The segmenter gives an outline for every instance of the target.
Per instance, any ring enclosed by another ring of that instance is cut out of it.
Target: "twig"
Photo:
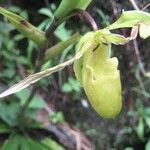
[[[46,35],[48,38],[52,31],[54,31],[57,27],[57,26],[66,20],[72,17],[77,15],[80,16],[84,17],[86,20],[91,26],[94,31],[97,31],[98,29],[98,27],[94,19],[93,18],[87,11],[83,10],[75,10],[77,11],[73,12],[68,16],[58,21],[57,18],[54,18],[52,23],[50,27],[46,30]]]
[[[136,0],[129,0],[132,5],[133,6],[135,10],[140,10],[135,1]]]
[[[150,3],[148,3],[145,7],[141,9],[142,11],[146,9],[150,6]]]
[[[134,47],[137,58],[139,65],[141,71],[144,76],[145,76],[146,72],[141,59],[138,46],[137,40],[135,40],[137,39],[133,40]]]
[[[82,10],[79,10],[78,15],[84,17],[89,24],[91,25],[93,30],[96,31],[98,30],[98,27],[95,21],[91,15],[86,11]]]
[[[137,41],[135,38],[133,41],[136,57],[137,55],[137,58],[139,65],[141,71],[144,76],[145,76],[146,72],[146,71],[143,64],[141,59],[139,50]],[[134,8],[137,10],[140,10],[138,6],[137,5],[134,0],[129,0]]]

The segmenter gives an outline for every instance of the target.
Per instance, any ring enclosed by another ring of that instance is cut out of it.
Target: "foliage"
[[[79,82],[75,79],[71,77],[69,77],[68,80],[68,82],[64,83],[62,87],[62,91],[67,93],[75,91],[76,92],[80,92],[81,86]]]
[[[64,148],[63,148],[57,144],[55,143],[57,142],[55,142],[49,138],[44,139],[40,142],[35,140],[36,139],[32,139],[28,137],[25,137],[21,135],[17,134],[14,134],[10,136],[8,140],[6,140],[2,148],[2,150],[11,150],[9,149],[15,150],[19,149],[28,150],[32,150],[30,149],[36,150],[34,149],[41,150],[54,150],[52,149],[64,150]]]

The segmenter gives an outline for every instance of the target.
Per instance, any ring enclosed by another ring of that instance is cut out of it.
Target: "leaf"
[[[64,121],[64,116],[62,112],[52,112],[50,115],[50,120],[53,121],[51,122],[55,124],[58,123],[63,123]]]
[[[31,146],[26,137],[22,136],[18,137],[20,138],[19,142],[20,140],[19,148],[22,150],[31,150],[30,146],[31,148]],[[18,148],[18,150],[19,150],[19,149]],[[34,150],[34,149],[33,148],[33,150]]]
[[[2,150],[52,150],[52,149],[48,147],[41,143],[39,142],[41,141],[36,141],[28,137],[28,138],[25,137],[21,135],[17,134],[10,136],[9,139],[7,139],[3,145]]]
[[[142,118],[140,118],[136,129],[137,134],[139,138],[143,141],[144,139],[144,123]]]
[[[41,141],[32,140],[34,139],[28,138],[29,139],[26,138],[27,143],[28,142],[30,149],[28,150],[52,150],[47,148],[49,147],[46,148],[44,148],[46,147],[39,142]]]
[[[3,103],[0,103],[0,116],[1,120],[2,120],[7,124],[10,126],[15,126],[17,122],[17,117],[20,106],[19,108],[19,104],[14,102],[14,103],[7,104]]]
[[[74,91],[79,92],[81,88],[81,86],[78,80],[75,79],[71,77],[69,77],[68,80],[68,82],[64,83],[62,87],[62,91],[68,93]]]
[[[93,0],[80,0],[76,7],[76,9],[78,9],[85,10],[89,5],[92,1]]]
[[[59,20],[66,17],[67,16],[72,12],[77,9],[84,10],[86,9],[91,2],[93,0],[70,0],[72,1],[68,0],[62,0],[59,6],[56,10],[54,14],[55,17]]]
[[[1,7],[0,8],[0,14],[1,14],[7,18],[15,27],[18,31],[22,33],[24,36],[33,41],[38,45],[41,46],[43,46],[47,41],[45,34],[45,33],[34,26],[32,25],[24,19],[14,13],[11,12]]]
[[[32,100],[31,105],[30,103],[29,108],[34,109],[40,109],[44,108],[47,104],[45,102],[40,96],[36,95],[35,95]],[[21,101],[21,105],[25,105],[24,104],[29,96],[31,92],[29,89],[25,89],[20,92],[16,93],[16,95],[19,99]]]
[[[66,40],[70,37],[71,33],[71,30],[66,29],[65,24],[67,23],[63,22],[55,31],[54,33],[56,37],[60,39],[61,41]]]
[[[49,10],[51,9],[45,8],[41,8],[38,12],[38,13],[46,16],[50,18],[53,18],[53,15],[51,11]]]
[[[7,90],[0,94],[0,98],[2,98],[12,94],[20,91],[26,88],[32,84],[49,75],[53,73],[61,70],[65,67],[73,63],[73,62],[81,57],[82,57],[83,53],[92,46],[91,43],[87,43],[83,48],[82,46],[82,50],[78,51],[78,53],[71,59],[65,62],[53,67],[40,72],[34,74],[29,76],[23,80],[11,87]]]
[[[70,85],[74,91],[79,92],[80,90],[81,85],[80,85],[79,81],[75,79],[70,77],[68,80],[68,81]]]
[[[143,23],[146,24],[150,24],[150,14],[146,12],[142,11],[133,10],[131,11],[124,11],[121,15],[118,20],[109,26],[107,27],[106,28],[110,30],[121,28],[126,28],[133,27],[134,25]]]
[[[5,141],[2,147],[2,150],[18,150],[20,142],[20,137],[15,135],[16,136],[10,136],[9,139],[5,140]]]
[[[145,108],[144,109],[145,116],[146,115],[150,117],[150,108],[149,107],[147,107]]]
[[[51,139],[49,138],[45,138],[46,139],[42,140],[42,143],[46,145],[48,148],[49,146],[49,150],[65,150],[63,147]]]
[[[15,13],[20,13],[22,9],[19,7],[15,6],[11,6],[10,5],[9,10]]]
[[[150,130],[150,117],[145,117],[145,121],[149,128]]]
[[[70,84],[66,83],[64,83],[62,87],[62,91],[67,93],[72,92],[72,86],[71,88]]]
[[[145,146],[145,150],[150,150],[150,141],[148,141]]]
[[[55,12],[54,15],[57,19],[58,20],[62,20],[60,19],[64,18],[71,12],[76,8],[76,6],[80,0],[70,0],[72,1],[68,0],[61,0],[61,2]]]
[[[146,91],[145,90],[134,87],[133,89],[132,87],[132,90],[139,94],[143,95],[148,98],[150,98],[150,93],[149,93]]]
[[[11,130],[6,124],[0,123],[0,134],[7,133],[11,132]]]

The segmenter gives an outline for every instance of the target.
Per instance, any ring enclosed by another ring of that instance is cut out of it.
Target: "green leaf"
[[[51,22],[51,20],[49,18],[45,20],[38,25],[38,28],[42,30],[44,30],[48,28],[49,26],[49,22]]]
[[[51,9],[45,8],[41,8],[38,12],[38,13],[46,16],[50,18],[53,18],[53,15],[51,11],[49,10]]]
[[[28,138],[29,139],[26,139],[28,143],[30,146],[30,150],[48,150],[50,149],[43,147],[45,146],[41,144],[40,141],[36,141],[32,139]]]
[[[133,27],[134,25],[143,23],[146,24],[150,24],[150,14],[146,12],[142,11],[133,10],[131,11],[123,11],[123,12],[117,21],[110,25],[111,26],[105,27],[110,30],[121,28],[126,28]]]
[[[9,139],[5,140],[5,141],[2,147],[2,150],[18,150],[19,148],[20,140],[20,136],[14,135],[16,136],[10,136]],[[28,149],[27,148],[27,150],[28,150]]]
[[[44,63],[43,64],[41,68],[41,70],[43,70],[47,69],[51,66],[52,62],[53,61],[49,60]]]
[[[28,15],[27,11],[22,11],[18,14],[25,19],[28,19]]]
[[[44,138],[46,139],[42,140],[42,143],[49,147],[49,150],[65,150],[63,147],[51,139],[49,138]]]
[[[145,121],[149,128],[150,130],[150,117],[145,117],[145,119],[144,117]]]
[[[140,118],[136,129],[137,134],[139,138],[143,141],[144,139],[144,125],[143,118]]]
[[[150,141],[148,141],[145,146],[145,150],[150,150]]]
[[[145,107],[147,108],[144,108],[144,111],[145,115],[150,117],[150,108],[149,107]]]
[[[15,13],[17,13],[21,12],[21,8],[16,6],[11,6],[10,5],[9,10]]]
[[[28,64],[28,59],[27,58],[23,56],[18,56],[20,57],[16,58],[18,62],[19,63],[24,65],[28,65],[29,63]]]
[[[78,5],[77,3],[76,9],[78,9],[85,10],[89,5],[92,1],[93,0],[79,0]]]
[[[73,11],[77,9],[84,10],[86,9],[91,2],[93,0],[70,0],[72,1],[68,0],[62,0],[59,6],[55,12],[54,16],[59,20],[63,19],[64,18],[68,15]]]
[[[19,104],[14,102],[14,103],[7,104],[3,103],[0,103],[0,117],[4,122],[10,126],[15,126],[17,122],[17,117],[19,110],[20,107]]]
[[[61,2],[57,9],[56,10],[54,14],[55,17],[59,20],[63,19],[65,17],[72,11],[76,8],[76,6],[80,0],[70,0],[72,1],[68,0],[61,0]]]
[[[31,105],[30,103],[29,108],[34,109],[40,109],[45,108],[45,107],[47,104],[45,102],[40,96],[36,95],[35,95],[32,100]],[[29,89],[23,89],[25,90],[20,91],[22,92],[16,93],[16,95],[19,99],[21,101],[21,105],[25,105],[24,104],[29,96],[31,92]]]
[[[62,91],[67,93],[72,92],[72,87],[69,85],[71,84],[65,83],[62,85]]]
[[[2,77],[6,78],[11,79],[13,78],[16,72],[15,69],[9,68],[7,69],[6,69],[2,72],[0,72],[0,76],[2,79]]]
[[[108,15],[107,15],[100,9],[96,9],[96,11],[101,18],[102,18],[101,23],[101,24],[106,26],[107,24],[107,26],[110,25],[109,19],[110,19]]]
[[[0,29],[3,29],[1,30],[0,31],[0,35],[2,36],[3,35],[4,36],[6,33],[6,36],[9,32],[14,30],[13,24],[12,26],[11,24],[6,22],[1,22],[0,20]],[[3,37],[3,38],[4,38],[4,37]]]
[[[63,22],[55,31],[54,33],[56,37],[60,39],[62,41],[66,40],[70,37],[71,33],[71,30],[66,29],[65,24],[67,23]]]
[[[7,18],[15,27],[18,31],[22,33],[24,36],[33,41],[38,45],[41,46],[43,46],[47,41],[45,34],[45,33],[34,26],[32,25],[24,19],[17,15],[1,7],[0,8],[0,14],[1,14]]]
[[[73,78],[69,77],[68,82],[74,91],[79,92],[81,88],[81,86],[78,80],[77,80]]]
[[[9,137],[10,138],[6,140],[3,145],[2,150],[54,150],[48,147],[44,145],[46,144],[40,143],[40,141],[36,141],[28,137],[28,138],[25,137],[21,135],[18,134],[14,135],[13,135]]]
[[[52,112],[50,115],[50,121],[51,119],[52,123],[56,124],[54,123],[63,123],[64,121],[64,116],[62,112]]]
[[[81,90],[81,86],[79,81],[71,77],[69,77],[68,80],[68,82],[63,84],[62,89],[62,91],[68,93],[74,91],[79,92]]]
[[[11,132],[11,130],[6,124],[0,123],[0,134],[7,133]]]

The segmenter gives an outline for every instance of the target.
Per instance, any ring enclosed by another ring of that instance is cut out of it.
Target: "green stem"
[[[64,51],[64,49],[65,49],[69,46],[75,42],[80,38],[80,34],[78,32],[76,33],[70,37],[70,38],[65,41],[61,42],[46,50],[45,56],[45,60],[51,59],[54,58]]]

